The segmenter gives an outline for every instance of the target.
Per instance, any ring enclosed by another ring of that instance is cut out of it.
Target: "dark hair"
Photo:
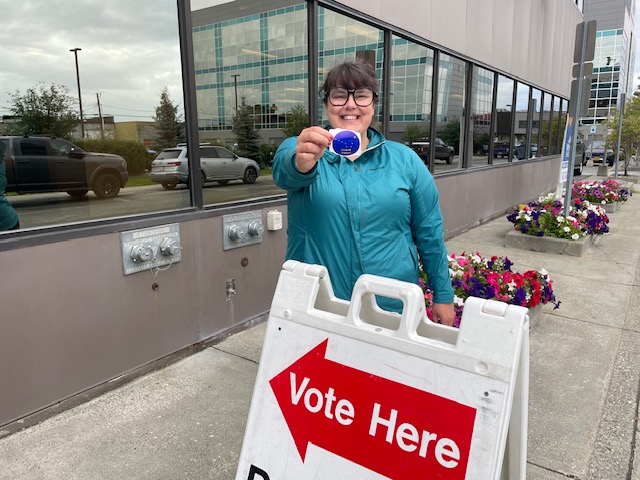
[[[320,93],[324,95],[323,102],[326,104],[329,92],[332,88],[341,87],[351,90],[358,88],[370,88],[375,94],[374,102],[377,101],[377,96],[379,88],[379,83],[375,75],[375,71],[371,65],[363,61],[347,61],[333,67],[326,76],[322,87]]]

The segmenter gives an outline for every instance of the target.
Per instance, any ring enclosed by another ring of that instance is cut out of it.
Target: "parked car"
[[[584,167],[588,161],[585,150],[585,146],[583,141],[579,136],[576,140],[576,148],[574,168],[574,175],[581,175]]]
[[[209,145],[200,145],[200,183],[204,186],[206,182],[215,181],[223,186],[231,180],[241,180],[247,184],[254,184],[259,174],[260,169],[257,162],[248,158],[240,157],[224,147]],[[175,147],[164,149],[153,161],[151,165],[151,180],[161,184],[166,190],[172,190],[180,183],[189,185],[190,181],[189,176],[187,148],[185,144],[180,144]]]
[[[510,156],[510,148],[509,143],[500,143],[494,145],[493,157],[496,158],[509,158]]]
[[[448,164],[452,163],[454,156],[454,148],[445,143],[440,137],[436,137],[435,148],[435,159],[440,160],[444,160]],[[411,148],[419,155],[423,162],[428,163],[429,159],[430,145],[429,139],[421,139],[423,140],[416,141],[411,144]]]
[[[111,198],[116,196],[128,180],[127,164],[124,158],[118,155],[87,152],[74,144],[63,139],[46,136],[1,136],[0,140],[4,145],[7,180],[6,192],[15,192],[19,194],[63,191],[76,199],[85,196],[91,188],[98,198]]]
[[[588,148],[587,146],[586,154],[588,158],[592,159],[594,164],[598,163],[602,163],[606,160],[609,165],[613,165],[615,159],[615,155],[613,150],[606,147],[606,142],[599,140],[594,140]]]

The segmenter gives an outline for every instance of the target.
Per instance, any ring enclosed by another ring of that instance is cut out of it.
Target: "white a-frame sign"
[[[436,324],[426,319],[423,293],[418,286],[368,274],[359,278],[350,303],[334,297],[326,268],[292,261],[284,264],[274,296],[240,459],[236,480],[382,480],[414,480],[419,478],[457,480],[525,480],[526,466],[529,346],[527,309],[472,297],[467,300],[460,330]],[[376,305],[375,295],[403,300],[402,315],[385,311]]]

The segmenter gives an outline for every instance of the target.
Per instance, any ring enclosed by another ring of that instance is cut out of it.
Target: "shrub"
[[[143,143],[139,142],[124,140],[119,140],[106,138],[104,139],[87,139],[79,140],[75,142],[78,146],[87,151],[99,153],[107,153],[119,155],[125,158],[127,162],[127,169],[130,175],[142,174],[144,170],[149,168],[151,161],[150,157]]]

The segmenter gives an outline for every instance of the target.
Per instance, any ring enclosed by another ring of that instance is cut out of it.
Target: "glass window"
[[[308,123],[307,3],[299,0],[285,0],[278,2],[277,8],[268,2],[243,2],[239,1],[213,2],[213,6],[192,10],[194,52],[196,63],[196,93],[200,141],[217,145],[220,158],[231,158],[234,154],[257,161],[263,169],[255,184],[267,188],[270,194],[285,193],[275,186],[268,170],[277,146],[284,138],[282,130],[289,125],[294,129]],[[224,188],[210,188],[217,185],[206,184],[203,190],[203,198],[205,206],[257,196],[254,186],[242,184],[242,171],[234,171],[232,182],[220,181]],[[234,123],[243,127],[237,130],[248,133],[236,134]]]
[[[319,41],[318,48],[319,53],[318,64],[319,68],[318,75],[318,86],[322,86],[325,77],[332,67],[345,61],[363,60],[370,64],[374,69],[380,85],[380,100],[385,94],[385,87],[382,80],[382,67],[384,48],[384,31],[320,6],[318,20],[318,37]],[[379,100],[372,124],[374,128],[381,130],[381,102]],[[320,118],[324,124],[328,121],[321,100],[318,105]]]
[[[467,151],[470,159],[470,166],[481,166],[490,164],[489,157],[489,145],[491,138],[491,121],[493,100],[494,78],[494,72],[474,65],[472,86],[471,101],[472,141],[469,143]]]
[[[0,134],[22,134],[26,131],[33,135],[49,134],[58,138],[45,140],[32,137],[21,141],[22,153],[45,159],[29,172],[29,182],[37,186],[29,194],[9,197],[19,216],[22,229],[90,221],[189,206],[189,195],[168,195],[158,183],[152,182],[148,171],[159,133],[155,120],[163,89],[177,110],[176,134],[183,127],[183,91],[176,0],[149,0],[144,2],[73,2],[73,22],[69,16],[60,14],[60,6],[54,2],[25,2],[14,14],[21,22],[40,26],[23,32],[16,30],[3,37],[0,58],[3,66],[0,108],[3,116],[12,116],[11,121],[0,122]],[[53,95],[60,99],[65,113],[75,118],[68,129],[60,121],[37,125],[29,116],[16,117],[15,102],[32,94],[38,97]],[[109,176],[87,175],[97,166],[103,167],[108,164],[114,174]],[[121,155],[127,163],[114,157],[81,155],[82,151]],[[70,159],[64,162],[50,161],[52,157],[63,155]],[[129,187],[143,184],[142,189]]]
[[[440,153],[436,152],[434,166],[434,173],[444,172],[462,168],[461,158],[464,151],[464,134],[465,130],[464,119],[464,112],[466,97],[467,64],[462,60],[447,54],[441,53],[439,57],[438,74],[436,128],[437,138],[441,139],[446,146]],[[453,154],[451,161],[446,160]]]
[[[552,95],[545,92],[543,96],[542,120],[541,135],[540,156],[547,156],[550,152],[549,148],[550,142],[550,134],[552,126]]]
[[[517,83],[517,90],[515,116],[516,120],[514,133],[516,141],[515,153],[518,160],[523,160],[529,157],[527,145],[528,141],[530,145],[530,136],[528,136],[527,126],[530,117],[529,106],[530,87],[521,83]]]
[[[540,156],[538,151],[540,142],[540,135],[541,131],[540,127],[542,119],[541,115],[542,109],[542,92],[537,89],[532,89],[532,93],[531,108],[532,112],[531,133],[531,137],[530,158],[534,158]]]
[[[493,164],[496,164],[508,162],[515,154],[515,144],[512,132],[513,114],[513,108],[512,108],[514,88],[514,81],[499,74],[496,103],[496,117],[494,137],[494,143]]]
[[[421,141],[421,145],[416,145],[414,149],[426,164],[429,164],[430,149],[426,147],[425,141],[428,139],[431,126],[430,120],[431,116],[433,68],[433,50],[397,36],[392,36],[389,130],[388,138],[411,145],[414,141]]]
[[[553,102],[552,120],[551,129],[551,139],[550,154],[553,155],[560,153],[560,145],[564,131],[564,124],[561,125],[561,99],[558,97],[554,97]]]

